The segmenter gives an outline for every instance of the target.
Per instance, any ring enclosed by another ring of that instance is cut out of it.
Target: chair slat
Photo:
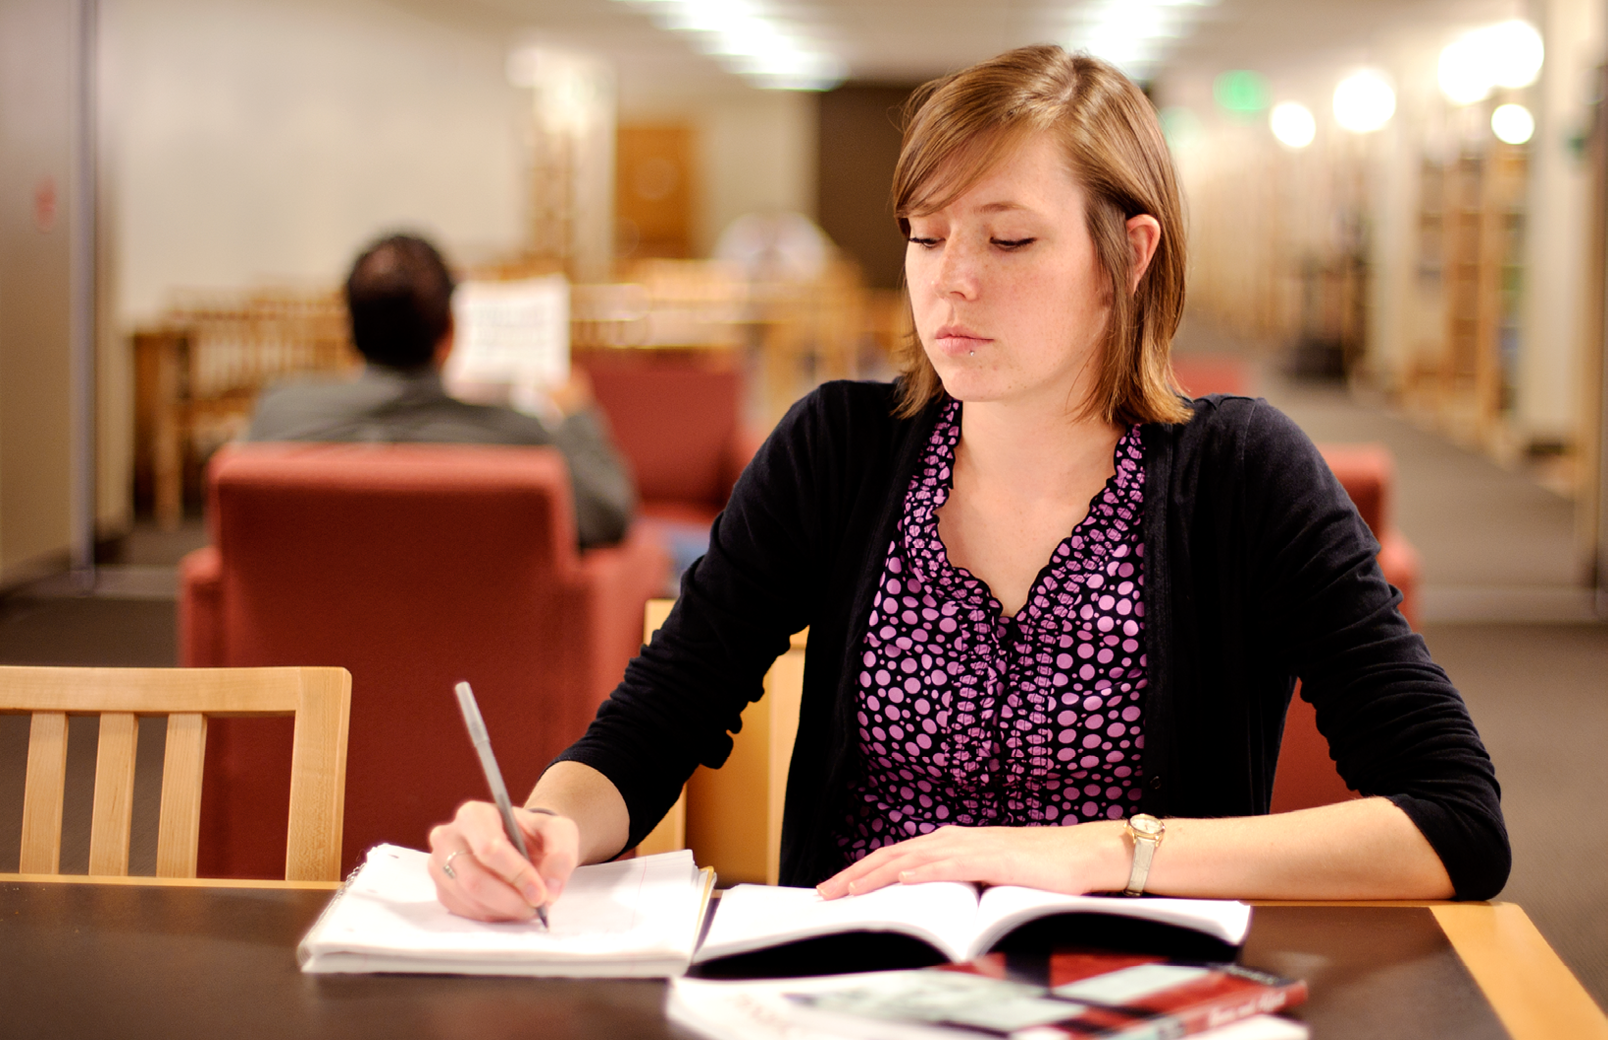
[[[88,870],[91,875],[123,876],[127,874],[132,818],[133,792],[138,731],[138,721],[132,713],[109,712],[101,715],[100,724]]]
[[[66,714],[58,712],[35,713],[31,720],[29,749],[26,771],[21,848],[19,872],[54,874],[59,870],[62,818],[64,801],[68,730]]]
[[[207,724],[205,715],[193,713],[169,715],[165,750],[157,851],[156,877],[190,878],[195,877],[200,825],[200,796],[204,762]]]
[[[306,669],[301,676],[303,686],[294,726],[290,801],[285,880],[329,880],[339,878],[340,869],[351,680],[350,673],[339,669]]]

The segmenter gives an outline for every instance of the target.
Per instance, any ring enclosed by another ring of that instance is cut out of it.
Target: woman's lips
[[[934,336],[934,347],[948,355],[961,356],[972,354],[979,348],[991,343],[991,339],[965,327],[951,325],[939,327]]]

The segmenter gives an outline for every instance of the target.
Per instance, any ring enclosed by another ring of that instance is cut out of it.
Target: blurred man
[[[252,441],[426,442],[557,446],[567,461],[572,480],[580,546],[618,542],[628,525],[635,500],[631,482],[584,384],[576,380],[550,393],[549,421],[508,408],[466,403],[447,394],[440,373],[453,344],[452,278],[439,252],[429,243],[415,236],[395,235],[373,244],[355,262],[345,286],[354,344],[367,362],[356,380],[290,382],[264,392],[245,439]]]

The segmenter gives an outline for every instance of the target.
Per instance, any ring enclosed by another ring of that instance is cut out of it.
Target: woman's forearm
[[[1218,819],[1170,819],[1143,886],[1149,894],[1185,897],[1256,899],[1439,899],[1452,897],[1453,887],[1436,853],[1405,813],[1384,798],[1370,798],[1277,815]],[[827,899],[870,891],[888,884],[948,879],[1022,885],[1066,892],[1121,891],[1128,886],[1133,852],[1122,821],[1097,821],[1066,827],[947,827],[879,849],[818,886]]]
[[[544,773],[525,802],[525,807],[550,809],[574,820],[579,832],[579,862],[584,863],[603,862],[619,854],[624,848],[629,836],[629,811],[617,788],[601,773],[592,767],[576,762],[564,761],[555,764]]]
[[[1150,893],[1177,896],[1282,899],[1444,899],[1453,896],[1453,886],[1437,854],[1407,815],[1384,797],[1373,797],[1274,815],[1220,819],[1167,819],[1165,837],[1154,858],[1145,888]],[[1124,854],[1132,856],[1124,834]]]

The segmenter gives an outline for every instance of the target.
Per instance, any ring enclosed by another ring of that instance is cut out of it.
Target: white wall
[[[65,564],[72,534],[73,416],[71,372],[72,238],[81,215],[74,206],[76,105],[77,5],[49,0],[0,0],[0,586],[24,582]]]
[[[1396,112],[1384,127],[1360,139],[1367,152],[1369,219],[1368,253],[1369,271],[1368,353],[1363,361],[1367,375],[1379,387],[1398,391],[1407,384],[1412,368],[1426,356],[1438,356],[1445,333],[1444,296],[1438,284],[1420,281],[1422,166],[1427,157],[1445,153],[1444,108],[1435,73],[1446,30],[1438,27],[1423,31],[1400,30],[1379,47],[1379,65],[1390,75],[1396,94]],[[1329,79],[1330,87],[1341,78],[1338,73]]]
[[[796,211],[815,219],[816,199],[817,99],[810,93],[753,89],[700,106],[695,117],[699,138],[702,192],[695,231],[694,250],[707,257],[722,231],[733,219],[748,213],[783,210]]]
[[[1594,68],[1603,58],[1603,20],[1600,0],[1541,0],[1535,13],[1547,47],[1541,82],[1531,91],[1538,125],[1531,143],[1522,346],[1517,375],[1516,423],[1522,438],[1572,443],[1579,417],[1584,286],[1582,276],[1586,268],[1586,215],[1591,211],[1587,164],[1573,149],[1571,138],[1586,131]]]
[[[458,255],[510,251],[522,242],[527,201],[522,173],[531,97],[505,80],[506,42],[501,35],[466,25],[450,25],[374,0],[103,0],[104,105],[117,279],[115,314],[123,329],[158,313],[175,287],[243,287],[271,279],[334,284],[362,242],[389,228],[423,228]]]

